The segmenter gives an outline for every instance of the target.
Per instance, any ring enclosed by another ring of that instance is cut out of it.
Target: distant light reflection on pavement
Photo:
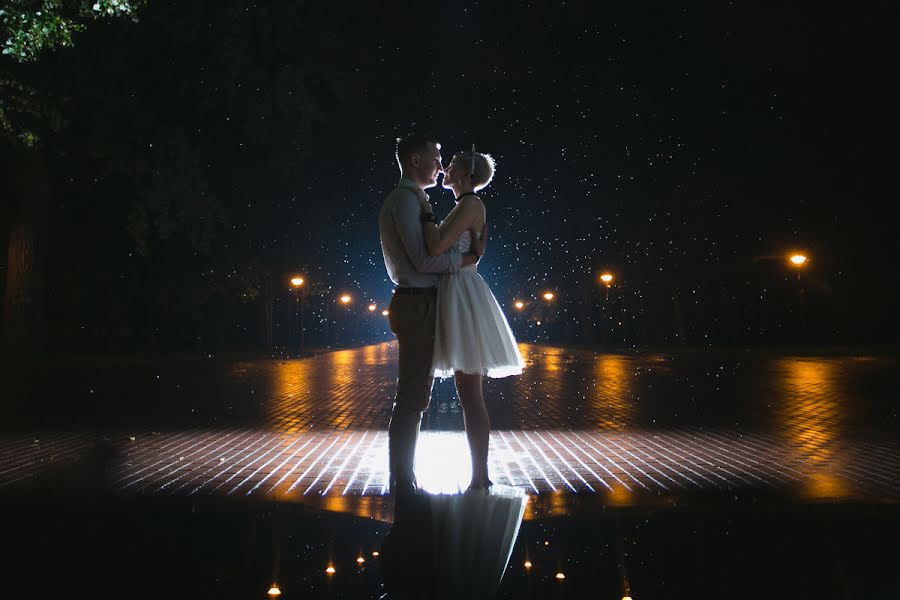
[[[900,498],[900,444],[892,431],[896,421],[896,358],[806,357],[732,353],[610,355],[564,348],[521,344],[528,366],[523,376],[486,382],[485,393],[492,421],[491,474],[496,483],[525,488],[533,497],[525,518],[564,513],[586,503],[596,506],[660,505],[752,496],[776,497],[791,502],[897,502]],[[91,468],[85,453],[103,439],[114,451],[104,470],[112,493],[131,494],[252,496],[310,503],[328,509],[388,520],[389,511],[381,499],[386,490],[387,425],[396,367],[396,345],[388,343],[328,353],[304,360],[269,360],[185,367],[156,365],[128,373],[83,369],[58,379],[68,382],[75,418],[79,404],[101,416],[101,426],[71,428],[35,423],[0,439],[0,490],[28,484],[52,467]],[[417,470],[421,486],[429,492],[453,493],[468,484],[468,452],[451,380],[438,382],[420,437]],[[123,376],[151,384],[124,384]]]

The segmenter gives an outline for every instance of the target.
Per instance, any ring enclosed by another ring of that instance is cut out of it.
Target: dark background
[[[47,197],[39,236],[46,338],[52,349],[103,351],[241,350],[291,352],[297,348],[297,304],[288,279],[303,273],[307,344],[317,347],[391,338],[380,312],[391,297],[377,236],[377,211],[399,175],[393,155],[395,137],[412,130],[429,131],[441,139],[445,160],[472,143],[498,160],[497,176],[484,194],[491,229],[488,253],[479,267],[521,339],[621,347],[893,344],[898,336],[895,234],[890,212],[897,101],[893,88],[896,49],[886,2],[761,7],[750,2],[608,4],[587,2],[376,4],[210,1],[155,1],[139,12],[139,21],[99,22],[75,38],[75,47],[50,52],[37,63],[2,67],[39,90],[41,147],[31,151],[4,139],[0,247],[6,248],[11,225],[37,194]],[[812,259],[800,276],[785,260],[796,249]],[[453,206],[449,191],[430,194],[440,216]],[[616,274],[608,295],[596,279],[604,268]],[[342,292],[354,297],[348,308],[334,302]],[[0,286],[11,259],[1,253]],[[547,289],[558,295],[551,304],[539,296]],[[527,301],[522,313],[510,305],[515,298]]]

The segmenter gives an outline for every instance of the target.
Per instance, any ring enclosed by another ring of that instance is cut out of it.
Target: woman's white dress
[[[435,341],[433,363],[435,377],[442,378],[452,377],[456,370],[466,373],[479,373],[490,378],[497,378],[520,374],[525,365],[505,316],[485,281],[477,271],[477,265],[470,265],[452,273],[442,275],[438,290]],[[471,232],[467,229],[454,244],[461,253],[470,252]]]

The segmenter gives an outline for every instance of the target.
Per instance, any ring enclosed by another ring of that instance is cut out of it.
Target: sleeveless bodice
[[[454,247],[463,254],[470,252],[472,239],[472,234],[470,230],[466,229],[457,240]],[[469,270],[474,271],[478,266],[474,264],[469,266],[461,268],[460,270]]]

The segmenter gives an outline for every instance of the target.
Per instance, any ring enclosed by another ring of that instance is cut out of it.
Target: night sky
[[[227,3],[152,2],[135,22],[100,23],[76,39],[76,48],[60,51],[35,68],[47,88],[66,95],[68,160],[60,170],[70,198],[57,221],[103,231],[130,231],[133,237],[101,235],[85,247],[84,235],[58,238],[58,254],[106,264],[99,276],[139,291],[143,279],[178,265],[227,288],[231,279],[255,280],[248,272],[269,264],[277,280],[297,270],[331,288],[384,303],[391,297],[377,236],[377,209],[399,176],[393,155],[396,136],[415,130],[433,133],[441,141],[445,160],[472,144],[497,158],[497,176],[484,194],[491,229],[488,253],[479,267],[501,304],[551,288],[570,298],[588,298],[600,269],[610,267],[638,305],[665,302],[675,285],[685,312],[713,319],[692,329],[695,343],[705,343],[719,318],[741,331],[750,308],[787,294],[793,275],[779,263],[787,250],[800,249],[810,253],[809,297],[818,307],[823,341],[885,340],[898,332],[896,316],[886,314],[898,299],[893,224],[883,215],[895,193],[888,182],[895,141],[894,44],[886,3],[761,7],[751,2],[605,4],[592,2],[429,3],[404,13],[403,4],[367,3],[351,10],[340,3]],[[122,206],[91,215],[92,197],[116,198],[142,186],[205,199],[179,216],[215,230],[209,251],[160,249],[169,237],[150,250],[157,269],[135,264],[133,209]],[[437,188],[430,193],[439,218],[452,208],[452,194]],[[575,325],[590,317],[570,305],[566,309]],[[147,165],[140,169],[116,165],[116,156]],[[114,182],[120,170],[129,170],[128,184]],[[765,323],[768,312],[759,308],[754,319]]]

